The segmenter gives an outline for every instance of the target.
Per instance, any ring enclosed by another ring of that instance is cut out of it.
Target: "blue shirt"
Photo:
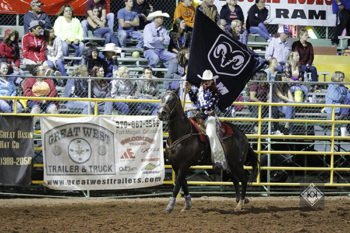
[[[144,38],[144,47],[151,49],[167,49],[168,46],[170,42],[170,38],[169,33],[162,25],[156,28],[155,22],[151,22],[153,23],[150,23],[145,26],[143,34]]]
[[[344,101],[347,95],[348,90],[347,89],[344,85],[340,84],[329,84],[327,91],[325,96],[326,104],[344,104]],[[332,112],[332,108],[330,107],[326,107],[325,109],[326,113],[330,113]],[[335,113],[339,113],[340,112],[340,108],[335,108]]]
[[[11,82],[10,82],[5,79],[0,77],[0,96],[15,96],[16,94],[16,89],[15,85]]]
[[[210,89],[203,89],[203,87],[198,88],[200,89],[195,89],[194,91],[191,87],[191,89],[188,94],[189,94],[191,101],[196,105],[197,109],[204,113],[208,115],[215,111],[216,106],[218,105],[219,99],[219,95],[217,92],[209,90]]]
[[[121,19],[123,19],[125,21],[132,21],[136,18],[138,18],[138,16],[137,12],[131,11],[129,11],[125,8],[123,8],[118,11],[117,16],[118,20]],[[128,31],[134,31],[135,29],[135,27],[124,28],[119,25],[119,29],[120,29]]]
[[[332,9],[334,14],[337,14],[339,10],[339,8],[337,4],[336,0],[332,0]],[[350,10],[350,1],[348,0],[340,0],[340,2],[341,2],[345,9]]]
[[[267,50],[266,48],[265,58],[268,60],[274,57],[275,58],[276,58],[279,63],[286,63],[288,56],[291,50],[291,46],[288,40],[284,42],[282,42],[280,38],[273,38],[268,45]]]

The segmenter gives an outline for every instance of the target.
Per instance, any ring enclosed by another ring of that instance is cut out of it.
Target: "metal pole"
[[[271,82],[269,82],[269,102],[272,103],[273,84],[272,82]],[[270,167],[271,165],[271,154],[267,154],[267,166]],[[271,135],[272,131],[271,121],[269,121],[268,124],[268,134]],[[268,150],[271,151],[271,138],[267,138],[267,142]],[[273,106],[269,105],[269,115],[268,113],[270,120],[272,117],[272,107]],[[267,170],[267,183],[270,183],[270,172],[271,171]],[[266,190],[267,190],[267,195],[270,195],[271,190],[269,185]]]
[[[88,98],[91,98],[91,89],[92,91],[91,86],[91,79],[89,75],[88,80]],[[88,113],[90,116],[91,112],[91,102],[89,102],[88,105],[89,105],[88,109]]]

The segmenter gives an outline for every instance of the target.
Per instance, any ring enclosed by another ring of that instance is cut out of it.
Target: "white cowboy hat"
[[[210,71],[212,70],[206,70],[202,73],[204,74],[201,76],[199,74],[197,75],[200,79],[205,80],[214,80],[218,78],[218,76],[216,75],[214,76],[212,72]]]
[[[119,47],[115,47],[117,46],[113,43],[107,43],[106,45],[105,43],[105,47],[100,51],[104,52],[111,51],[109,52],[121,53],[121,48]]]
[[[164,12],[163,12],[159,10],[160,11],[156,11],[151,13],[147,16],[147,21],[152,21],[154,18],[159,17],[164,17],[168,18],[170,17],[168,13]]]

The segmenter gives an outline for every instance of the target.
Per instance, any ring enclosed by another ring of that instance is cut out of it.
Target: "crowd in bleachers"
[[[107,14],[107,8],[105,0],[88,0],[86,6],[86,18],[81,21],[74,15],[74,9],[69,5],[63,5],[57,13],[57,17],[52,25],[47,14],[43,12],[41,0],[32,0],[30,4],[31,9],[24,16],[24,35],[21,39],[16,30],[7,30],[0,45],[0,96],[14,96],[21,92],[25,96],[54,97],[58,96],[69,97],[113,98],[120,99],[126,98],[153,99],[159,98],[162,89],[179,88],[179,82],[165,82],[161,86],[158,78],[154,77],[154,69],[166,66],[164,78],[170,79],[185,77],[196,7],[200,9],[224,31],[243,44],[247,44],[249,34],[256,34],[266,40],[267,46],[265,55],[268,65],[264,71],[258,72],[255,78],[260,81],[285,81],[291,84],[275,85],[271,97],[274,102],[291,103],[309,101],[308,93],[319,89],[317,69],[313,64],[314,55],[312,43],[308,42],[308,32],[304,29],[299,30],[298,39],[293,43],[289,40],[290,32],[287,25],[281,25],[276,33],[268,30],[266,26],[268,10],[265,6],[265,0],[256,0],[248,11],[246,20],[237,0],[228,0],[219,13],[213,0],[205,0],[197,7],[192,0],[180,0],[174,12],[163,12],[155,8],[146,0],[124,0],[124,6],[115,15],[113,11]],[[100,113],[111,114],[116,111],[122,114],[139,113],[147,110],[151,115],[156,113],[157,105],[152,103],[141,103],[137,105],[124,102],[104,102],[98,106]],[[140,79],[133,81],[125,79],[131,77],[132,68],[119,64],[131,42],[133,59],[142,60],[139,56],[143,56],[146,62]],[[51,113],[58,113],[61,105],[56,102],[28,101],[25,107],[17,102],[17,113],[26,110],[32,113],[46,112]],[[269,101],[268,90],[265,85],[255,84],[247,86],[249,101]],[[81,101],[70,101],[65,103],[65,108],[77,110],[85,114],[93,112],[94,107],[92,103]],[[348,103],[350,96],[344,85],[341,96],[336,101],[330,92],[326,94],[326,103]],[[281,115],[289,119],[294,117],[294,107],[284,106],[275,109],[273,116]],[[0,112],[13,112],[13,101],[0,100]],[[349,27],[350,21],[342,18],[337,26],[339,30]],[[339,11],[348,8],[347,4],[341,5],[345,1],[333,0]],[[164,19],[169,17],[173,15],[171,31],[164,26]],[[87,76],[98,78],[91,81],[91,93],[89,93]],[[293,130],[287,122],[282,131],[288,133]],[[316,85],[304,85],[302,81],[313,81]],[[33,77],[23,79],[25,72],[29,72]],[[62,78],[66,76],[74,76],[70,79]],[[277,133],[282,130],[274,129]],[[58,89],[63,89],[62,94]]]

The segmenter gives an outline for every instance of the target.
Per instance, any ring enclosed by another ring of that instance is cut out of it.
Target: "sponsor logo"
[[[222,33],[216,40],[212,46],[208,54],[208,59],[210,63],[216,74],[219,74],[234,77],[238,76],[242,72],[249,62],[251,57],[248,52],[243,51],[240,45],[232,39]]]
[[[121,157],[122,160],[135,160],[136,156],[135,158],[135,153],[133,152],[131,148],[130,148],[126,150]]]
[[[159,166],[161,165],[159,164],[149,163],[142,168],[143,174],[153,174],[160,173],[160,171],[156,170],[158,171],[153,171]]]
[[[308,204],[311,207],[317,207],[318,204],[321,203],[324,198],[324,193],[318,188],[313,184],[311,184],[300,194],[301,198],[301,201]]]
[[[121,166],[123,167],[119,167],[119,171],[122,173],[135,173],[137,171],[137,167],[125,166]]]

